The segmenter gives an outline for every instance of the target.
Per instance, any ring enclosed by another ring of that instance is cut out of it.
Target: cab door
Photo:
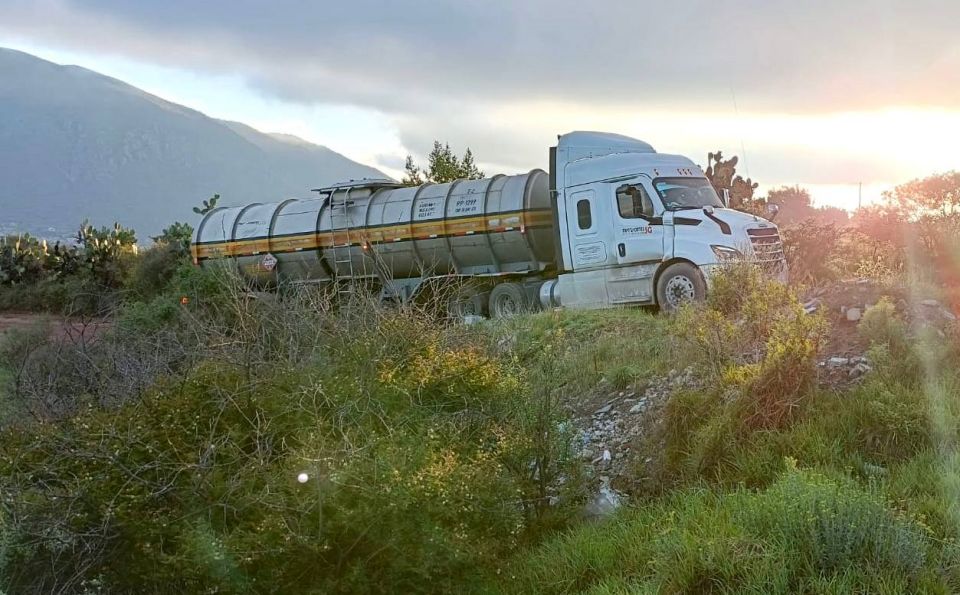
[[[613,304],[635,304],[652,303],[654,299],[653,279],[659,264],[664,258],[668,230],[673,228],[664,225],[662,208],[642,179],[628,181],[620,181],[609,184],[607,191],[611,207],[610,214],[612,225],[612,246],[616,264],[607,271],[606,282],[609,302]]]
[[[642,180],[612,183],[613,206],[612,213],[615,249],[617,262],[621,265],[660,262],[664,256],[666,226],[663,221],[663,211]]]

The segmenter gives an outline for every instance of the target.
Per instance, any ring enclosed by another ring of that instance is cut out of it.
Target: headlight
[[[719,262],[726,262],[740,260],[743,258],[743,254],[738,250],[731,247],[719,245],[711,245],[711,249],[716,256]]]

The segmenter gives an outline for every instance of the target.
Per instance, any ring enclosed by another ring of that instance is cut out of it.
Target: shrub
[[[739,384],[744,392],[745,424],[755,428],[769,428],[780,427],[791,420],[798,411],[799,401],[813,385],[816,377],[817,357],[826,335],[826,321],[821,315],[807,315],[798,303],[777,317],[765,345],[764,354],[760,362],[732,369],[727,377],[735,385]]]
[[[619,585],[627,592],[737,592],[780,593],[809,592],[821,589],[870,592],[889,584],[906,591],[948,588],[932,563],[930,538],[919,523],[894,511],[873,489],[862,489],[846,478],[832,479],[814,472],[796,470],[789,468],[775,484],[760,492],[741,490],[722,495],[703,490],[681,491],[658,503],[626,511],[605,526],[586,527],[547,543],[531,555],[518,561],[499,586],[511,592],[602,592],[606,585]]]
[[[162,293],[167,290],[179,267],[188,262],[188,257],[172,245],[159,244],[141,253],[134,266],[127,286],[138,299],[148,300]]]
[[[849,230],[831,223],[825,223],[811,217],[798,223],[784,227],[782,230],[784,253],[790,273],[791,281],[795,283],[822,283],[837,279],[844,264],[836,262],[843,257],[844,239]]]
[[[652,493],[705,480],[726,485],[745,484],[764,487],[782,470],[782,455],[791,453],[789,444],[779,444],[771,430],[789,431],[792,425],[803,422],[805,409],[815,396],[817,358],[828,328],[822,315],[807,315],[790,290],[764,276],[755,266],[745,264],[732,267],[715,279],[707,303],[684,308],[674,319],[670,330],[679,346],[673,352],[686,353],[686,357],[699,368],[708,388],[701,391],[686,391],[674,394],[665,406],[659,430],[648,439],[647,447],[657,459],[648,487]]]
[[[890,298],[884,296],[878,302],[867,309],[858,325],[858,331],[871,345],[884,346],[892,350],[896,357],[906,356],[910,350],[907,338],[907,325],[896,313],[896,308]]]
[[[714,278],[707,304],[687,306],[678,316],[673,331],[681,344],[699,366],[719,378],[722,386],[734,388],[739,396],[735,403],[743,426],[753,428],[769,428],[782,426],[795,414],[799,401],[812,385],[815,378],[817,356],[826,334],[827,327],[822,315],[807,315],[797,299],[786,287],[764,276],[757,266],[746,263],[730,266]]]
[[[135,232],[116,223],[111,228],[103,227],[97,229],[85,221],[77,234],[77,241],[82,268],[99,284],[105,287],[116,289],[122,287],[128,277],[137,250]]]
[[[178,319],[201,338],[196,347],[204,355],[183,378],[159,375],[140,397],[116,403],[84,402],[74,415],[57,423],[7,429],[0,440],[0,485],[19,523],[4,581],[11,590],[77,590],[81,581],[100,580],[109,591],[132,592],[167,590],[242,592],[273,590],[291,592],[452,591],[490,572],[545,529],[565,525],[581,503],[579,472],[556,393],[537,393],[511,360],[494,357],[478,330],[446,325],[407,310],[388,312],[354,303],[350,311],[325,310],[322,294],[289,290],[270,302],[231,292],[215,304],[191,304],[179,310]],[[114,332],[143,336],[164,307],[153,303],[127,310]]]

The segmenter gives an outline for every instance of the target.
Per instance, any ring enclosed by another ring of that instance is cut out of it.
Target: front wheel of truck
[[[656,292],[657,302],[662,311],[673,312],[686,303],[704,300],[706,293],[706,282],[697,267],[687,262],[678,262],[667,267],[660,275],[657,282]]]

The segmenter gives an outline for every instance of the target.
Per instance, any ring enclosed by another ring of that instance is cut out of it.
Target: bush
[[[948,586],[936,570],[931,541],[922,525],[892,509],[875,490],[859,488],[848,479],[833,479],[813,472],[788,469],[772,487],[760,492],[740,490],[725,495],[702,490],[680,492],[655,505],[624,511],[618,518],[602,526],[587,527],[547,543],[534,554],[518,561],[499,586],[511,592],[602,592],[612,584],[623,592],[746,592],[769,593],[874,591],[892,588],[905,591],[948,590]]]
[[[99,580],[109,591],[130,592],[169,590],[236,592],[275,590],[285,592],[453,591],[495,571],[507,558],[546,529],[566,525],[582,502],[578,468],[556,394],[533,391],[515,363],[495,356],[478,330],[442,324],[411,311],[387,312],[358,303],[337,314],[314,290],[289,291],[270,302],[231,292],[214,304],[191,303],[177,312],[184,327],[201,338],[196,347],[203,356],[184,377],[158,376],[140,398],[113,403],[85,402],[73,416],[54,424],[8,428],[0,441],[0,486],[18,523],[3,584],[13,591],[78,590],[81,581]],[[154,303],[127,310],[114,332],[140,336],[163,316],[164,306]]]
[[[825,223],[812,218],[782,228],[784,252],[792,283],[821,283],[837,280],[845,264],[839,261],[844,257],[845,238],[849,231],[832,223]]]
[[[155,246],[141,253],[132,270],[127,286],[137,299],[148,300],[159,295],[167,290],[177,271],[180,267],[189,262],[187,256],[180,251],[176,247],[164,244]]]
[[[680,312],[673,329],[681,345],[698,366],[719,379],[722,386],[734,389],[738,396],[735,401],[743,427],[773,428],[788,422],[796,412],[799,400],[811,387],[815,378],[817,357],[828,327],[823,316],[806,314],[796,297],[783,285],[764,276],[757,266],[747,263],[732,266],[715,276],[706,305],[689,305]]]

